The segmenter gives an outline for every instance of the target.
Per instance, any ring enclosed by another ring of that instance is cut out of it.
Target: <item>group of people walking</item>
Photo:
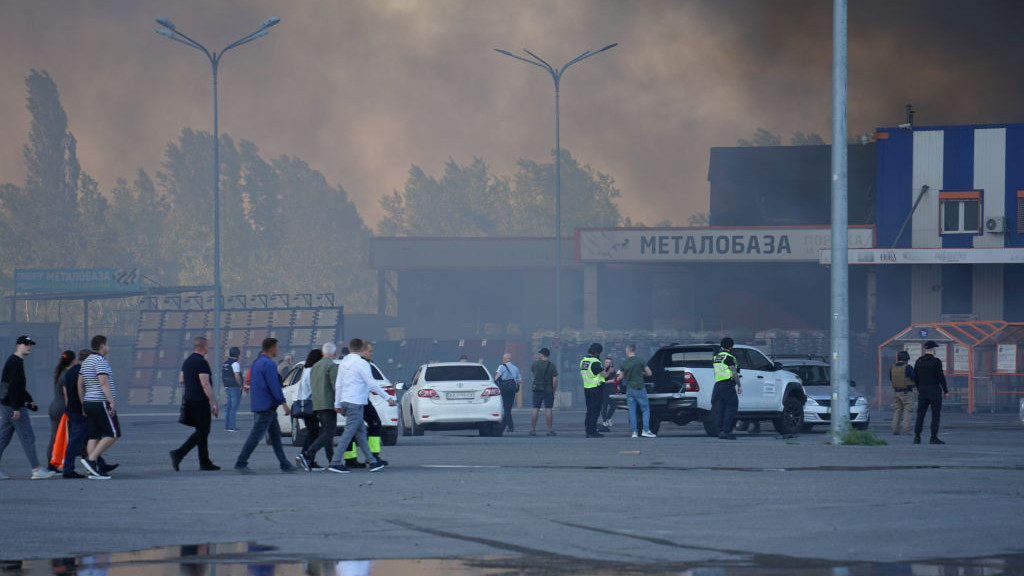
[[[222,377],[226,390],[233,388],[250,392],[254,422],[233,467],[236,472],[250,475],[249,459],[262,439],[268,437],[281,471],[289,474],[298,470],[349,473],[353,467],[367,467],[372,471],[379,471],[387,464],[380,456],[381,421],[368,399],[371,392],[377,393],[392,406],[396,403],[374,380],[370,367],[373,345],[360,339],[351,339],[341,359],[336,360],[338,347],[331,341],[309,352],[304,363],[296,402],[290,406],[283,397],[282,374],[274,359],[278,353],[278,340],[266,337],[261,344],[261,353],[252,364],[246,384],[242,380],[238,363],[238,350],[233,348],[222,366]],[[209,458],[208,443],[211,418],[218,416],[218,406],[210,381],[211,369],[204,358],[209,343],[205,337],[197,337],[193,343],[194,353],[184,361],[179,379],[185,387],[180,421],[195,430],[179,448],[170,451],[171,466],[177,471],[182,461],[193,448],[198,449],[200,471],[215,471],[221,469]],[[302,420],[307,429],[306,441],[292,465],[284,451],[277,416],[278,408]],[[233,410],[239,402],[232,389],[228,394],[227,431],[237,431]],[[339,452],[335,453],[334,443],[339,415],[345,417]],[[315,455],[322,449],[330,465],[324,467],[316,463]],[[359,462],[356,448],[363,452],[366,462]]]
[[[378,471],[388,464],[381,457],[382,421],[368,398],[372,391],[393,406],[396,400],[379,386],[370,369],[374,344],[355,338],[340,350],[330,341],[308,353],[299,384],[298,413],[307,430],[305,442],[293,465],[284,453],[277,416],[279,406],[289,416],[293,408],[285,400],[282,389],[283,372],[277,362],[278,340],[266,337],[246,379],[242,377],[239,348],[231,348],[220,369],[226,398],[225,431],[237,431],[237,413],[243,393],[250,392],[254,423],[233,468],[240,473],[252,473],[247,462],[261,440],[268,436],[282,472],[326,470],[343,474],[356,467]],[[117,389],[109,362],[107,337],[94,335],[87,350],[62,352],[53,374],[54,398],[49,408],[51,427],[46,466],[39,461],[29,415],[39,409],[28,389],[24,361],[37,344],[30,336],[18,336],[13,354],[6,359],[0,381],[0,459],[16,432],[31,466],[30,479],[47,479],[59,473],[65,478],[109,479],[117,464],[107,464],[102,455],[122,436],[117,414]],[[586,406],[584,429],[586,438],[598,438],[610,431],[616,404],[609,397],[620,385],[627,398],[629,429],[633,437],[656,438],[650,427],[650,409],[644,379],[652,374],[644,359],[637,356],[635,344],[625,346],[626,359],[616,368],[610,356],[602,360],[603,345],[593,342],[579,364]],[[941,361],[933,354],[939,345],[929,340],[913,366],[907,351],[900,351],[889,375],[894,392],[892,434],[910,434],[912,419],[915,445],[920,443],[926,413],[931,410],[930,444],[945,444],[938,436],[943,396],[949,394]],[[210,458],[208,440],[213,420],[220,412],[208,360],[209,339],[198,336],[193,342],[193,352],[183,362],[178,382],[184,387],[179,422],[193,428],[191,435],[169,454],[174,471],[194,448],[202,471],[221,470]],[[741,388],[732,339],[726,337],[713,360],[715,383],[712,395],[713,416],[721,439],[732,439]],[[556,436],[553,424],[554,396],[558,386],[558,369],[550,360],[550,350],[542,347],[532,365],[530,436],[536,436],[540,413],[543,408],[548,436]],[[508,433],[515,430],[511,409],[524,378],[507,352],[493,376],[503,399],[503,427]],[[333,450],[339,416],[344,417],[344,429],[338,451]],[[322,450],[328,466],[317,464],[316,455]],[[76,471],[76,456],[86,473]],[[0,471],[0,481],[9,477]]]
[[[0,459],[16,431],[32,470],[30,479],[47,479],[59,472],[64,478],[73,479],[85,478],[105,480],[118,465],[106,463],[102,455],[122,436],[116,410],[117,390],[110,365],[106,358],[108,351],[107,338],[99,334],[91,339],[91,348],[78,351],[67,350],[60,355],[53,378],[54,398],[50,406],[51,432],[47,450],[47,466],[42,465],[36,452],[35,437],[30,421],[30,411],[37,411],[38,407],[28,389],[24,360],[31,354],[36,343],[30,336],[22,335],[17,338],[14,351],[4,364],[0,387]],[[86,474],[78,473],[74,464],[78,456]],[[0,479],[10,478],[0,471]]]

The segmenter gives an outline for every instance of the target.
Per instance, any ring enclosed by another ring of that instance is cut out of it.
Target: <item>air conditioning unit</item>
[[[1004,233],[1006,220],[1005,217],[999,216],[995,217],[990,217],[985,219],[985,232],[992,233]]]

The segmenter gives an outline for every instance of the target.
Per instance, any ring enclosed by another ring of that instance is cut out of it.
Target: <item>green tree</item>
[[[77,141],[69,130],[67,116],[62,106],[56,84],[47,72],[33,69],[25,79],[27,90],[27,105],[31,118],[28,140],[23,149],[26,171],[25,185],[20,188],[9,187],[5,192],[5,201],[12,233],[17,237],[24,239],[10,264],[29,267],[62,267],[75,265],[82,252],[81,232],[90,222],[78,219],[79,226],[68,226],[66,216],[79,214],[79,191],[84,181],[89,195],[95,192],[95,182],[82,172],[77,156]]]
[[[562,163],[561,178],[562,230],[564,235],[579,227],[612,227],[620,225],[623,220],[615,201],[621,195],[611,176],[595,170],[588,165],[581,165],[567,150],[563,150],[561,156]],[[513,233],[518,235],[549,236],[554,235],[555,195],[555,163],[543,164],[524,159],[519,161],[519,169],[513,179],[514,185],[511,207],[517,218]]]
[[[439,180],[425,173],[419,166],[412,165],[402,194],[396,191],[379,202],[386,213],[379,226],[380,232],[389,235],[424,236],[483,236],[508,234],[515,226],[509,213],[510,193],[508,180],[491,174],[487,165],[481,158],[475,157],[469,165],[463,166],[451,159],[445,164],[443,176]]]
[[[131,184],[119,177],[111,193],[110,219],[114,224],[113,228],[117,239],[113,246],[121,267],[138,267],[150,278],[161,284],[171,285],[176,283],[178,274],[177,263],[173,256],[175,243],[175,230],[169,225],[170,204],[158,190],[148,173],[140,169]]]
[[[554,163],[544,164],[529,160],[519,160],[517,173],[511,179],[491,173],[487,164],[480,158],[474,158],[470,165],[461,165],[451,159],[445,164],[443,176],[439,180],[415,165],[411,168],[403,190],[393,192],[379,200],[385,214],[378,227],[380,234],[394,236],[507,236],[514,235],[551,236],[554,232],[555,197],[554,190]],[[562,214],[563,234],[577,227],[617,226],[623,221],[615,201],[621,195],[611,177],[577,162],[568,151],[562,151]]]

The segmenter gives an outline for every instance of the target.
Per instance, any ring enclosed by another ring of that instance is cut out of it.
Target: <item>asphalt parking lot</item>
[[[482,438],[473,433],[447,432],[400,438],[397,446],[383,450],[391,465],[381,472],[280,474],[269,446],[261,445],[249,461],[257,474],[243,477],[230,470],[246,434],[213,429],[210,453],[224,471],[200,473],[194,452],[174,473],[167,452],[188,434],[172,414],[122,414],[125,436],[109,453],[109,460],[122,464],[111,481],[63,480],[28,481],[28,466],[16,438],[7,449],[0,468],[15,478],[0,483],[0,559],[50,558],[190,544],[251,541],[274,547],[277,557],[345,560],[513,555],[557,563],[740,564],[769,558],[837,562],[890,562],[1003,556],[1024,553],[1024,428],[1015,414],[945,415],[944,446],[912,445],[910,436],[890,437],[883,414],[874,418],[873,429],[891,443],[887,446],[830,446],[823,430],[783,440],[770,431],[729,441],[706,437],[700,427],[664,425],[657,439],[629,439],[621,412],[614,433],[602,439],[584,439],[581,411],[556,411],[556,437],[527,437],[528,413],[516,410],[518,433],[501,438]],[[33,419],[38,436],[42,437],[46,421]],[[239,426],[247,429],[252,419],[245,413]],[[286,442],[286,451],[291,458],[298,452]]]

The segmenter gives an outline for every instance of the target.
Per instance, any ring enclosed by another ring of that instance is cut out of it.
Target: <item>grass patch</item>
[[[871,430],[861,430],[851,429],[842,436],[840,444],[844,445],[875,446],[883,446],[888,445],[887,441],[879,437]]]

